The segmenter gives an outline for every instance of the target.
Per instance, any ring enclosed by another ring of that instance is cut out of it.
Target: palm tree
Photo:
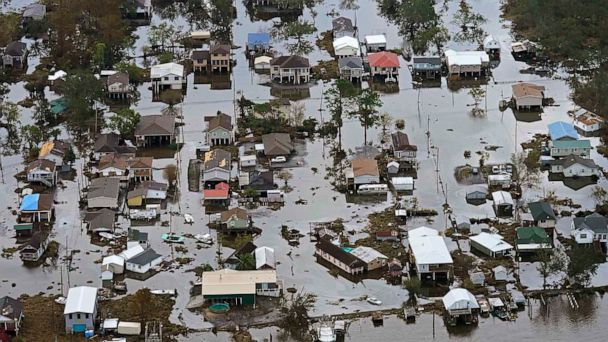
[[[238,263],[236,267],[237,270],[255,270],[256,268],[256,262],[254,256],[251,254],[245,253],[247,254],[243,254],[238,257]]]

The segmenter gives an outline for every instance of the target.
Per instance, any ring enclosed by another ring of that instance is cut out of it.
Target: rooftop
[[[539,201],[537,202],[532,202],[527,205],[529,209],[531,214],[535,221],[556,220],[556,217],[553,210],[551,206],[548,202]]]
[[[374,53],[368,56],[368,62],[370,67],[393,68],[398,68],[400,65],[398,56],[395,53],[384,51],[380,52]]]
[[[151,67],[150,75],[151,79],[158,79],[170,74],[176,75],[182,77],[184,76],[184,66],[180,64],[171,62],[173,63],[168,63],[155,65]]]
[[[231,153],[222,149],[215,149],[205,153],[203,162],[204,166],[204,170],[210,170],[216,168],[220,168],[226,170],[230,170],[231,164]]]
[[[416,234],[412,235],[410,230],[409,240],[409,244],[412,255],[413,254],[417,264],[452,264],[453,260],[442,236],[434,235],[418,235]]]
[[[545,89],[544,86],[539,86],[534,84],[522,82],[523,83],[517,83],[512,85],[512,89],[513,95],[516,98],[530,97],[543,98]]]
[[[379,176],[379,171],[377,161],[374,159],[370,159],[362,157],[353,160],[352,165],[353,173],[355,177],[363,176],[367,175],[368,176]]]
[[[388,260],[387,256],[370,247],[364,246],[359,246],[349,252],[361,260],[366,263],[369,263],[377,259],[384,259]]]
[[[467,290],[462,288],[454,288],[447,293],[442,299],[442,301],[446,310],[453,310],[476,309],[480,308],[474,295]]]
[[[118,198],[119,194],[120,186],[120,181],[118,178],[106,177],[102,177],[100,178],[96,178],[92,180],[89,187],[88,198],[90,199],[100,197]]]
[[[237,270],[224,269],[216,271],[203,272],[202,277],[202,295],[221,295],[244,294],[255,294],[256,290],[256,284],[261,283],[277,283],[277,275],[275,270],[235,271]]]
[[[147,116],[142,116],[140,120],[135,129],[135,136],[142,136],[171,135],[175,135],[175,117],[168,115],[149,115]]]
[[[579,136],[576,130],[572,124],[562,121],[557,121],[548,125],[549,135],[550,133],[551,140],[555,141],[560,140],[564,138],[575,140],[579,138]]]
[[[475,242],[493,252],[499,252],[509,250],[514,247],[504,241],[502,236],[497,234],[492,234],[483,232],[479,234],[471,237],[470,236],[470,240]]]
[[[339,17],[332,20],[332,28],[334,32],[351,31],[355,30],[351,19],[344,17]]]
[[[86,313],[93,314],[95,310],[97,297],[97,288],[85,286],[76,287],[70,288],[67,297],[66,303],[64,309],[64,314],[77,313]]]

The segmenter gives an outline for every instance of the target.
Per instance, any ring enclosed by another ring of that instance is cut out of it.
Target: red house
[[[395,53],[384,51],[376,53],[370,54],[368,58],[368,62],[370,67],[372,77],[376,77],[383,78],[387,81],[395,81],[399,73],[399,66],[400,68],[399,57]]]

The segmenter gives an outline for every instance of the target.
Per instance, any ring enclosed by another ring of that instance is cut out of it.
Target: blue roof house
[[[270,50],[270,34],[262,32],[263,33],[248,33],[247,48],[248,51],[254,51],[258,52]]]
[[[552,141],[567,140],[578,140],[579,136],[576,130],[573,125],[563,121],[558,121],[552,123],[548,125],[549,133]]]
[[[42,221],[50,222],[52,218],[54,204],[53,195],[49,194],[30,194],[23,197],[19,211],[19,218],[21,222],[44,222]]]

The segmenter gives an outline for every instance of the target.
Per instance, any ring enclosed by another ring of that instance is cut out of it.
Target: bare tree
[[[513,164],[513,168],[512,179],[515,185],[519,187],[526,185],[530,187],[538,182],[540,174],[538,169],[533,169],[529,168],[526,164],[527,152],[517,152],[512,154],[511,159],[511,163]]]

